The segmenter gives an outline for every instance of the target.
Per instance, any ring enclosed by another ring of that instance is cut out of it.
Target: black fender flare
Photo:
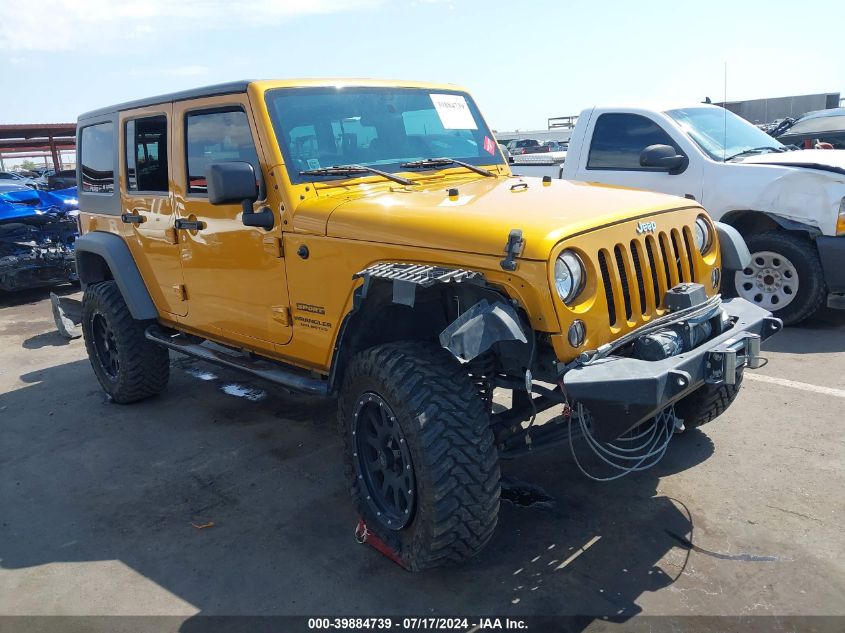
[[[120,236],[108,232],[94,231],[81,236],[75,242],[77,271],[83,290],[88,284],[103,280],[100,272],[86,254],[96,255],[104,261],[119,289],[134,319],[139,320],[158,319],[158,312],[128,247]]]
[[[751,260],[751,256],[744,239],[737,229],[728,224],[720,222],[714,222],[715,227],[718,235],[721,254],[721,262],[722,268],[730,270],[741,270],[746,267]]]

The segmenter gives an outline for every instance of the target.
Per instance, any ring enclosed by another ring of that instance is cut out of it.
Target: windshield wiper
[[[729,161],[744,155],[753,153],[762,152],[766,150],[770,150],[773,152],[781,152],[785,151],[785,148],[781,148],[770,146],[764,146],[760,147],[747,149],[732,155],[725,158],[725,162]]]
[[[369,173],[378,175],[403,185],[417,185],[415,181],[364,165],[359,165],[340,165],[328,167],[305,170],[299,172],[300,175],[309,176],[340,176]]]
[[[445,157],[439,158],[430,158],[402,163],[399,167],[406,168],[419,168],[445,166],[452,164],[458,165],[486,177],[496,177],[495,173],[475,165],[451,158]]]

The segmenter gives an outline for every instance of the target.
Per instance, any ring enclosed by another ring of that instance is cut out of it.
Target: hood
[[[814,150],[796,150],[785,152],[752,155],[739,162],[754,164],[777,165],[822,170],[845,175],[845,150]]]
[[[64,199],[50,193],[29,189],[25,191],[10,191],[0,192],[0,222],[28,220],[36,220],[46,215],[61,215],[70,210],[77,208],[73,205],[66,203]]]
[[[538,178],[507,177],[428,183],[412,187],[390,186],[359,187],[352,193],[346,188],[342,194],[327,195],[325,191],[296,208],[295,229],[323,232],[332,237],[492,255],[503,255],[511,229],[522,229],[525,245],[521,258],[546,260],[557,243],[566,237],[602,226],[664,211],[698,205],[683,198],[618,187],[560,180],[544,183]],[[460,195],[449,197],[448,188],[457,188]]]

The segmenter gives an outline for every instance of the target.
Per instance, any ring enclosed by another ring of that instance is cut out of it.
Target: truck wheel
[[[793,234],[775,231],[748,236],[746,240],[752,257],[748,267],[735,273],[735,287],[737,295],[770,311],[787,325],[793,325],[809,317],[823,305],[826,293],[822,267],[816,250],[812,242]]]
[[[417,570],[466,560],[480,551],[492,535],[497,522],[500,491],[500,473],[497,452],[484,405],[473,382],[457,361],[437,344],[423,342],[406,342],[381,345],[361,352],[350,362],[339,397],[339,422],[345,445],[347,474],[355,507],[369,529],[395,551],[408,569]]]
[[[675,414],[683,420],[685,428],[689,429],[698,427],[712,421],[726,411],[732,404],[739,392],[743,377],[743,368],[739,368],[736,373],[736,382],[732,385],[705,385],[681,400],[675,404]]]
[[[166,387],[169,377],[169,355],[167,350],[146,339],[144,334],[145,324],[133,318],[115,282],[108,281],[87,286],[83,296],[82,315],[82,329],[88,355],[96,376],[103,388],[116,403],[125,404],[141,400],[156,394]]]

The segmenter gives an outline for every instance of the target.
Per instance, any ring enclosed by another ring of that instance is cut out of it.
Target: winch
[[[714,335],[723,333],[730,324],[727,314],[716,304],[711,311],[687,320],[669,325],[665,328],[646,334],[636,339],[633,344],[633,356],[638,359],[652,361],[662,360],[696,348]],[[666,293],[665,302],[667,309],[670,313],[690,308],[705,302],[707,298],[704,286],[696,283],[686,283],[675,286]]]

